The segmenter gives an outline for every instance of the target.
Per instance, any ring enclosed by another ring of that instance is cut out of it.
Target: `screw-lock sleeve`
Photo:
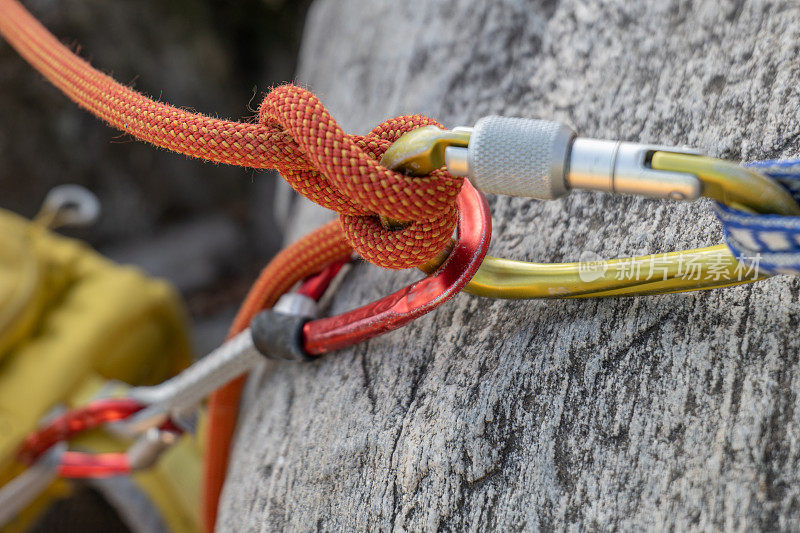
[[[576,133],[562,124],[549,121],[490,116],[480,119],[475,125],[469,144],[469,178],[475,187],[489,193],[545,199],[552,199],[565,195],[568,191],[566,176],[571,145]]]

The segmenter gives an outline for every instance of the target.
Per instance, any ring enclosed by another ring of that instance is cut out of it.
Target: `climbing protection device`
[[[581,138],[563,124],[548,121],[490,116],[479,120],[474,128],[456,128],[450,132],[431,125],[405,134],[384,153],[381,164],[413,175],[424,174],[444,163],[452,175],[464,176],[484,192],[541,199],[554,199],[565,195],[575,188],[691,201],[703,196],[716,200],[721,217],[733,213],[746,212],[761,219],[768,214],[800,216],[800,206],[788,191],[774,180],[750,169],[729,162],[702,156],[693,151],[671,147]],[[465,290],[476,295],[500,298],[567,298],[653,294],[728,286],[763,279],[767,274],[769,265],[759,264],[756,272],[743,276],[744,254],[732,255],[725,245],[631,258],[579,263],[543,264],[488,257]],[[751,257],[763,249],[750,247]],[[781,235],[781,241],[797,243]],[[625,272],[636,272],[637,276],[625,276]],[[731,223],[741,218],[730,215]],[[789,217],[783,216],[776,219],[786,221]]]
[[[152,465],[184,429],[192,429],[193,424],[186,424],[186,413],[204,398],[263,360],[263,356],[303,360],[337,347],[345,346],[398,327],[436,307],[460,291],[480,264],[487,250],[490,237],[490,221],[485,198],[467,183],[459,197],[460,207],[459,241],[437,273],[374,303],[337,317],[308,322],[316,313],[315,299],[319,299],[343,263],[342,255],[349,256],[349,249],[316,255],[332,260],[332,264],[305,282],[295,294],[287,294],[280,298],[273,309],[258,312],[252,320],[252,326],[235,335],[231,340],[178,375],[159,385],[133,388],[123,398],[103,399],[57,417],[26,440],[19,459],[32,466],[57,444],[87,430],[114,423],[110,427],[116,435],[135,439],[134,446],[125,452],[95,454],[63,452],[53,472],[65,477],[103,477],[128,474]],[[280,280],[281,275],[296,276],[298,268],[282,266],[278,260],[260,278],[281,289],[294,283]],[[259,310],[264,302],[263,286],[258,283],[243,309]]]
[[[18,457],[26,465],[33,466],[41,457],[55,446],[85,432],[122,420],[143,409],[144,405],[134,399],[126,398],[111,398],[98,400],[87,405],[67,412],[58,416],[26,438]],[[96,478],[130,474],[134,471],[152,466],[159,453],[167,446],[175,443],[177,436],[183,431],[164,420],[155,428],[157,432],[145,434],[128,453],[113,453],[93,454],[82,452],[63,451],[57,459],[55,472],[58,476],[68,478]]]

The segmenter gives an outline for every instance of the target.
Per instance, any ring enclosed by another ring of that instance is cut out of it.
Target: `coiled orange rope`
[[[366,136],[346,135],[314,95],[298,87],[285,85],[270,92],[262,103],[257,124],[221,120],[185,111],[153,100],[121,84],[96,69],[65,47],[15,0],[0,0],[0,33],[35,68],[74,101],[108,123],[146,142],[183,154],[215,162],[255,168],[276,168],[299,193],[340,214],[339,223],[328,224],[281,252],[262,273],[242,307],[231,329],[232,333],[243,330],[257,311],[272,304],[283,292],[330,260],[350,253],[351,245],[364,259],[387,268],[415,267],[433,258],[450,240],[458,215],[455,202],[462,183],[442,169],[425,178],[410,178],[382,167],[377,162],[389,145],[407,131],[437,122],[422,116],[405,116],[385,121]],[[225,473],[229,446],[236,418],[242,379],[219,390],[212,398],[209,410],[209,431],[204,488],[205,521],[207,530],[213,529],[217,503]],[[381,227],[376,214],[412,222],[409,226],[395,232]]]

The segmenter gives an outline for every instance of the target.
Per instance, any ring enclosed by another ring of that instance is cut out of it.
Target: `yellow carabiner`
[[[758,265],[737,261],[724,244],[710,247],[620,259],[565,263],[530,263],[487,256],[465,291],[478,296],[510,299],[607,297],[657,294],[718,288],[756,281],[768,277],[758,271]],[[687,153],[671,152],[666,150],[653,150],[648,163],[651,169],[695,176],[701,184],[701,195],[736,208],[753,212],[800,216],[800,207],[786,190],[774,181],[754,171],[726,161]],[[469,130],[460,130],[446,135],[440,130],[438,135],[431,129],[415,139],[424,142],[404,143],[401,137],[385,155],[382,163],[389,168],[401,169],[411,174],[425,174],[443,165],[442,158],[431,158],[429,154],[442,154],[447,146],[467,147]],[[420,268],[427,272],[435,271],[440,261],[435,259]]]

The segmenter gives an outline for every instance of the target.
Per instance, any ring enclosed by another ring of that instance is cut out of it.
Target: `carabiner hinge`
[[[703,194],[703,184],[699,178],[693,174],[653,169],[650,163],[655,152],[665,152],[689,155],[699,155],[696,151],[664,146],[583,138],[576,138],[572,144],[566,178],[568,186],[572,188],[595,190],[623,194],[631,194],[649,197],[689,201],[698,199]]]

